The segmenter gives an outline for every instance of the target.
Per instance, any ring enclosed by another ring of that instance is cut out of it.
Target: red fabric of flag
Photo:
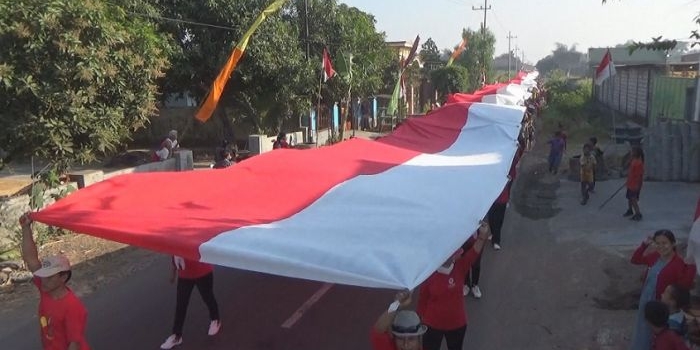
[[[324,82],[331,78],[337,74],[335,70],[333,69],[332,64],[328,51],[324,48],[322,66],[324,78]]]

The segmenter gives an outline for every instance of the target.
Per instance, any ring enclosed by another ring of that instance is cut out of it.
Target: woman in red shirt
[[[173,329],[173,334],[168,337],[165,342],[161,345],[161,349],[170,349],[182,343],[182,331],[191,293],[196,285],[203,300],[209,309],[210,323],[208,334],[212,336],[217,334],[221,326],[219,316],[218,306],[213,293],[213,269],[211,265],[197,261],[185,259],[180,257],[174,256],[172,261],[173,269],[173,274],[171,278],[172,283],[177,275],[177,290],[175,319]]]
[[[646,265],[647,269],[644,283],[640,297],[637,321],[632,341],[632,350],[649,350],[652,339],[652,331],[645,319],[644,307],[648,301],[660,300],[661,295],[668,286],[675,284],[687,289],[691,289],[696,271],[696,267],[693,261],[684,262],[675,250],[676,238],[670,230],[659,230],[645,240],[635,251],[631,259],[632,263],[638,265]],[[651,245],[654,249],[649,249]]]
[[[462,350],[467,324],[467,317],[465,309],[465,303],[462,291],[466,273],[482,251],[484,243],[490,235],[489,225],[482,221],[478,231],[478,235],[471,249],[464,254],[462,249],[453,254],[442,266],[421,285],[417,310],[422,321],[428,328],[423,337],[423,344],[424,350],[439,350],[443,339],[445,337],[448,350]]]
[[[627,191],[626,197],[628,200],[628,209],[624,216],[626,217],[631,216],[631,219],[635,221],[640,221],[642,217],[638,204],[641,188],[642,188],[644,172],[644,155],[641,149],[642,148],[634,147],[631,152],[632,159],[629,165],[628,175],[626,183]]]

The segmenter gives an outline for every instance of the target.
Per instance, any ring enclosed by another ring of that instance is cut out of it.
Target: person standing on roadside
[[[585,144],[583,148],[583,152],[580,158],[580,178],[581,200],[581,205],[586,205],[590,197],[590,193],[592,192],[596,167],[596,158],[591,154],[592,148],[590,144]]]
[[[41,330],[42,348],[46,350],[89,350],[90,348],[85,338],[85,330],[87,319],[87,312],[82,302],[66,284],[70,279],[72,275],[71,267],[68,259],[62,255],[51,256],[39,261],[38,254],[31,227],[32,221],[26,213],[20,218],[20,224],[22,228],[22,256],[26,266],[34,275],[33,281],[40,293],[39,310],[39,319]]]
[[[659,230],[642,242],[632,255],[631,263],[637,265],[646,265],[647,269],[639,301],[639,307],[636,324],[633,335],[631,350],[649,350],[652,339],[652,331],[645,319],[644,308],[647,302],[661,300],[662,294],[669,285],[677,285],[688,290],[692,285],[696,270],[695,263],[689,259],[683,260],[676,252],[676,240],[674,234],[668,230]]]
[[[632,158],[629,165],[628,175],[626,183],[627,190],[626,197],[628,200],[628,209],[623,216],[627,217],[631,216],[631,220],[638,221],[642,220],[642,215],[638,204],[643,183],[644,171],[644,154],[640,147],[634,147],[631,152]]]

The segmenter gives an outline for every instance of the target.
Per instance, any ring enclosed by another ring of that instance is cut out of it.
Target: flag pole
[[[609,48],[608,49],[607,54],[609,57],[608,68],[611,90],[611,97],[610,104],[611,102],[612,124],[612,135],[613,143],[617,144],[616,125],[616,116],[615,111],[613,107],[614,93],[614,78],[612,74],[612,70],[613,60]]]
[[[321,116],[321,94],[322,88],[323,74],[324,74],[322,69],[322,71],[319,80],[319,89],[317,97],[317,110],[316,115],[317,113],[317,119],[315,125],[315,138],[316,148],[318,148],[318,140],[319,136],[318,132]]]

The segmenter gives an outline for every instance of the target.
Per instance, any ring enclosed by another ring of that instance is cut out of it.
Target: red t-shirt
[[[644,166],[643,162],[639,159],[633,159],[630,164],[629,167],[628,175],[626,183],[627,188],[633,191],[639,191],[642,187],[644,171]]]
[[[178,278],[191,279],[196,279],[205,276],[213,271],[213,267],[209,264],[187,259],[183,259],[184,261],[184,268],[182,268],[173,262],[176,267],[178,274]]]
[[[420,287],[419,297],[417,311],[420,316],[423,323],[435,329],[442,330],[452,330],[460,328],[467,324],[467,316],[465,308],[465,302],[462,290],[467,272],[479,254],[472,248],[464,255],[456,261],[452,270],[449,274],[445,274],[438,272],[433,273]]]
[[[510,179],[505,186],[502,192],[497,199],[495,203],[504,204],[508,203],[510,196],[510,192],[512,184],[515,179],[517,171],[516,168],[519,161],[522,155],[522,148],[518,148],[515,155],[511,165],[509,172]]]
[[[510,194],[511,185],[511,181],[508,181],[503,190],[499,196],[496,200],[496,203],[503,204],[504,204],[508,203]]]
[[[34,277],[34,283],[40,291],[39,314],[39,318],[41,330],[41,339],[44,350],[63,350],[67,349],[71,342],[75,342],[80,345],[79,350],[90,350],[85,338],[85,331],[87,316],[87,312],[83,304],[69,288],[67,294],[59,299],[55,299],[41,290],[41,279]]]
[[[678,334],[671,330],[666,329],[655,335],[652,344],[652,350],[689,350],[689,346],[686,346],[683,340]]]

